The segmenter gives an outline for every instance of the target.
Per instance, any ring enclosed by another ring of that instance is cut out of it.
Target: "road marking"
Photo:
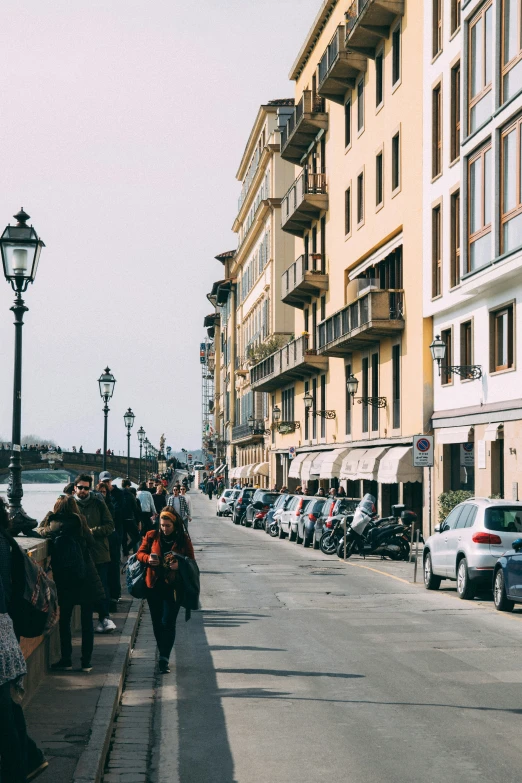
[[[409,585],[416,586],[416,584],[412,583],[407,580],[402,578],[374,568],[360,564],[347,562],[342,559],[340,560],[347,565],[364,569],[380,574]]]

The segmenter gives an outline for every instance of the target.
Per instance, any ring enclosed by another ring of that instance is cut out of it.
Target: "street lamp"
[[[146,438],[144,442],[145,450],[145,473],[146,479],[148,478],[149,470],[149,452],[150,442],[148,438]]]
[[[352,372],[346,380],[347,391],[351,396],[353,400],[357,399],[358,403],[373,407],[381,408],[385,408],[387,403],[386,397],[364,397],[356,398],[355,395],[357,393],[359,382]]]
[[[272,413],[272,419],[274,423],[278,423],[281,419],[281,411],[280,409],[277,405],[273,408]]]
[[[135,416],[130,407],[129,407],[124,416],[124,422],[127,429],[127,442],[128,440],[127,449],[127,478],[130,479],[130,431],[134,424]]]
[[[314,415],[319,416],[323,418],[330,419],[336,419],[336,412],[333,410],[313,410],[314,403],[314,399],[312,395],[307,391],[304,396],[304,400],[305,410],[307,416],[310,411]]]
[[[142,478],[141,473],[142,451],[143,445],[145,438],[146,433],[141,425],[137,433],[138,438],[139,442],[139,466],[138,479],[138,483],[141,483]]]
[[[430,350],[433,361],[438,363],[438,373],[440,378],[441,373],[441,369],[443,369],[448,382],[452,374],[457,374],[467,380],[474,380],[482,378],[482,366],[478,365],[460,365],[454,366],[442,365],[446,355],[446,344],[441,338],[437,334],[430,346]]]
[[[103,413],[104,411],[104,441],[102,463],[102,471],[106,470],[107,435],[108,413],[109,412],[108,401],[112,398],[116,381],[110,370],[107,366],[98,380],[99,385],[100,395],[104,402]]]
[[[42,247],[46,246],[32,226],[27,226],[27,220],[31,217],[22,209],[14,216],[17,221],[15,226],[8,225],[0,238],[0,245],[4,275],[16,294],[14,304],[11,308],[15,317],[15,346],[11,451],[9,469],[9,482],[7,492],[12,530],[14,535],[25,530],[29,532],[36,526],[37,522],[26,514],[22,507],[23,490],[22,486],[21,439],[21,392],[22,370],[22,330],[24,313],[28,311],[21,294],[27,290],[29,283],[34,282]]]

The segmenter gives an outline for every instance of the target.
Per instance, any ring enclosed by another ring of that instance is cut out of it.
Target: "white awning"
[[[291,462],[289,471],[288,478],[300,478],[301,472],[301,468],[302,464],[309,454],[308,452],[301,452],[294,457]]]
[[[269,464],[268,462],[264,462],[256,465],[254,471],[254,475],[262,475],[266,477],[270,476],[269,475]]]
[[[340,480],[354,480],[356,477],[359,459],[364,455],[366,449],[351,449],[348,454],[344,457],[340,472]]]
[[[238,470],[238,475],[237,473],[238,478],[246,478],[249,474],[249,470],[251,466],[252,465],[243,465],[245,466],[241,466]]]
[[[229,479],[232,479],[236,477],[236,474],[237,468],[232,468],[229,472]]]
[[[326,453],[321,465],[320,476],[321,479],[326,479],[339,478],[343,460],[344,458],[349,452],[349,448],[344,448],[338,449]]]
[[[486,441],[494,441],[498,440],[500,436],[503,432],[504,423],[490,423],[487,427],[483,439]]]
[[[379,465],[378,475],[377,479],[379,483],[388,484],[414,482],[422,482],[423,478],[423,470],[419,467],[413,467],[413,455],[411,446],[392,447],[382,458]]]
[[[361,457],[358,462],[356,478],[371,481],[377,481],[379,465],[381,459],[385,454],[388,447],[382,446],[367,449]]]
[[[223,472],[226,466],[226,463],[223,463],[214,471],[215,475],[218,475]]]
[[[248,466],[247,477],[251,477],[254,475],[254,471],[257,465],[257,463],[253,463]]]
[[[439,444],[455,444],[471,442],[473,441],[473,427],[467,426],[461,426],[459,427],[443,428],[435,430],[436,436],[436,442]]]
[[[318,479],[320,475],[321,466],[325,457],[330,452],[313,452],[308,455],[308,458],[303,463],[301,471],[301,480],[305,482]]]

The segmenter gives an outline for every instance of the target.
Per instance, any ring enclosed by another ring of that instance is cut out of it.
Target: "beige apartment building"
[[[392,503],[404,501],[421,514],[423,506],[422,470],[412,467],[412,436],[429,431],[432,406],[431,325],[422,318],[422,177],[423,3],[410,0],[324,1],[291,70],[290,78],[295,82],[295,108],[290,116],[281,115],[281,158],[294,165],[294,181],[283,198],[280,212],[283,232],[294,239],[293,255],[273,293],[294,310],[294,340],[250,368],[250,389],[270,394],[268,409],[275,412],[270,457],[270,481],[294,489],[299,484],[309,484],[313,490],[341,483],[352,498],[369,491],[377,496],[380,513],[387,513]]]

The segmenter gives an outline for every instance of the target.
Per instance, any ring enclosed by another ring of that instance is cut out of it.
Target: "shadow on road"
[[[203,625],[209,627],[218,627],[229,628],[238,627],[252,621],[266,617],[268,615],[252,613],[243,611],[204,610],[199,613],[203,618]]]
[[[273,648],[253,646],[239,646],[217,645],[213,645],[209,647],[211,651],[231,651],[240,650],[245,651],[268,652],[276,651],[287,652],[286,648]]]
[[[317,672],[311,672],[295,670],[278,670],[262,668],[263,669],[245,668],[220,668],[215,671],[221,673],[244,674],[267,675],[285,677],[327,677],[332,678],[355,679],[364,678],[365,675],[342,673],[337,673],[325,671]]]

